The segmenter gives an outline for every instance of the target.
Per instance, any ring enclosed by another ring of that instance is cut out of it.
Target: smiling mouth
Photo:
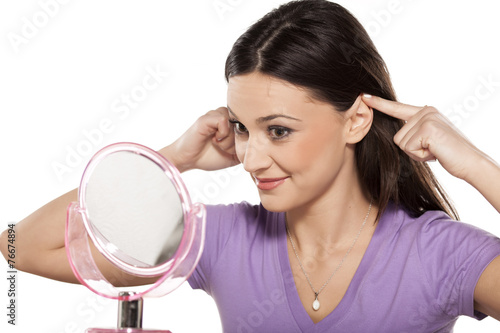
[[[260,178],[254,177],[257,187],[261,190],[270,190],[275,188],[284,183],[285,181],[288,177],[276,178]]]

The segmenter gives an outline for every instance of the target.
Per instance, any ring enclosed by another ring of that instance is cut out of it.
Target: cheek
[[[294,154],[298,160],[305,164],[317,163],[320,165],[314,165],[311,167],[321,167],[331,163],[333,159],[339,158],[342,150],[343,145],[342,136],[338,130],[339,129],[330,129],[326,130],[320,130],[310,134],[306,138],[296,145],[296,150]]]

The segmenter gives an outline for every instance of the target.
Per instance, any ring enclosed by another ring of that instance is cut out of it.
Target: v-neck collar
[[[278,219],[277,232],[278,236],[277,241],[279,259],[285,292],[291,312],[297,324],[303,332],[322,332],[326,330],[330,330],[341,321],[348,312],[354,301],[356,294],[371,263],[374,259],[383,240],[383,237],[381,237],[384,221],[392,215],[393,208],[390,203],[378,222],[369,244],[345,294],[336,308],[318,323],[314,323],[302,304],[294,281],[289,259],[287,245],[287,240],[285,224],[285,213],[280,213]]]

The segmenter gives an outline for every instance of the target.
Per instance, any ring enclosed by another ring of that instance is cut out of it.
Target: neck
[[[365,192],[355,172],[349,177],[340,176],[336,178],[342,180],[333,185],[327,192],[316,201],[295,209],[286,213],[287,225],[294,240],[298,251],[302,253],[313,254],[319,249],[328,247],[341,249],[348,248],[359,231],[367,214],[371,200]],[[374,230],[374,222],[377,211],[377,207],[373,204],[364,229],[371,229],[370,236]]]

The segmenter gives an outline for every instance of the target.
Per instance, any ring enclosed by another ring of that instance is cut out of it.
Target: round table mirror
[[[68,210],[65,240],[66,250],[71,267],[78,280],[98,295],[119,300],[121,308],[135,308],[134,302],[141,301],[143,296],[162,296],[174,290],[187,279],[194,269],[201,255],[204,243],[205,221],[205,208],[203,204],[192,204],[190,198],[178,171],[171,163],[158,153],[144,146],[132,143],[119,143],[105,147],[93,156],[86,168],[79,189],[79,202],[70,203]],[[126,274],[144,277],[156,277],[155,283],[142,287],[142,290],[127,292],[111,283],[103,276],[95,262],[89,246],[89,239],[106,259]],[[141,324],[120,327],[120,322],[136,317],[137,313],[131,315],[125,314],[119,320],[119,330],[124,327],[139,329]]]

